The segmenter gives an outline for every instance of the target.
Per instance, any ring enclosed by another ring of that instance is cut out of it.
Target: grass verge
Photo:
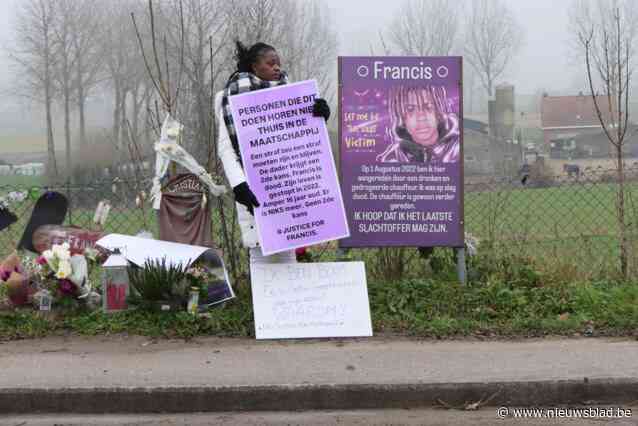
[[[609,281],[539,284],[528,286],[496,280],[464,286],[454,282],[425,279],[390,283],[378,282],[369,284],[370,302],[375,333],[388,333],[429,338],[490,337],[527,337],[549,335],[632,335],[638,328],[638,284],[631,282],[613,282]],[[238,291],[238,297],[224,306],[212,309],[207,317],[195,317],[183,312],[169,313],[133,311],[107,315],[100,312],[72,311],[57,313],[49,317],[42,317],[36,312],[25,310],[0,313],[0,339],[6,340],[41,337],[66,333],[84,335],[133,334],[153,337],[186,338],[210,335],[232,337],[254,337],[253,313],[249,290]]]

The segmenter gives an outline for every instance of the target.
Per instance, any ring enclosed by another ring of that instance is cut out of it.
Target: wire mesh
[[[619,186],[615,178],[615,171],[598,170],[575,176],[568,175],[545,177],[539,181],[492,177],[466,178],[464,192],[465,231],[480,239],[480,248],[516,253],[530,258],[541,268],[571,267],[583,275],[607,275],[616,273],[619,269],[620,238],[617,203]],[[140,206],[135,200],[143,189],[147,194],[151,184],[146,181],[105,181],[87,185],[62,184],[47,187],[36,186],[37,190],[25,185],[0,185],[0,198],[13,191],[31,191],[32,195],[54,190],[63,193],[70,202],[65,225],[96,229],[93,218],[96,207],[101,200],[110,200],[112,210],[104,226],[104,231],[135,235],[144,229],[158,236],[158,219],[147,198]],[[626,236],[631,270],[635,269],[634,253],[638,244],[638,174],[629,169],[624,186]],[[18,221],[0,233],[0,255],[5,256],[13,250],[20,239],[37,197],[32,196],[10,205],[10,210],[18,216]],[[240,237],[234,216],[232,199],[226,195],[222,202],[225,207],[226,229],[221,225],[220,202],[213,202],[214,240],[218,246],[223,248],[231,238],[238,246]],[[334,260],[340,258],[335,242],[310,248],[314,258],[320,260]],[[374,260],[373,251],[360,250],[358,257]],[[242,250],[234,254],[234,260],[246,255]]]

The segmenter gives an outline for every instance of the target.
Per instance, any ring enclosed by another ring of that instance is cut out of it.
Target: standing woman
[[[288,83],[287,75],[281,68],[280,58],[274,47],[260,42],[247,49],[241,42],[236,41],[236,55],[237,65],[236,70],[230,77],[224,89],[216,94],[215,101],[215,112],[218,123],[218,151],[228,181],[233,190],[237,206],[238,218],[244,247],[249,248],[251,263],[296,263],[295,251],[291,250],[268,256],[263,255],[260,246],[254,216],[254,208],[260,206],[259,201],[249,187],[247,183],[242,163],[236,131],[230,109],[228,98],[234,95],[274,87]],[[315,100],[313,115],[322,117],[327,121],[330,114],[330,110],[326,101],[319,98]]]

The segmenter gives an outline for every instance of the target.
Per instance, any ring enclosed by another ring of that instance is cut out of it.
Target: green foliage
[[[445,338],[463,336],[540,336],[548,334],[571,335],[593,328],[595,335],[630,335],[638,326],[638,282],[606,280],[575,280],[570,277],[539,272],[528,257],[518,254],[490,252],[471,258],[469,264],[471,280],[465,286],[455,280],[454,261],[451,250],[435,250],[427,261],[419,259],[425,266],[416,273],[410,269],[409,278],[396,280],[369,279],[368,290],[375,333],[385,332],[426,337]],[[48,317],[42,317],[37,312],[21,311],[0,313],[0,339],[37,337],[64,332],[92,335],[125,333],[158,337],[176,337],[187,338],[204,335],[249,337],[254,333],[253,313],[250,287],[244,282],[235,283],[236,299],[212,308],[205,316],[194,316],[186,313],[181,304],[185,301],[187,289],[183,269],[168,266],[165,261],[130,270],[132,286],[142,299],[142,295],[149,301],[179,301],[179,310],[162,312],[147,309],[152,303],[121,313],[107,314],[79,309],[58,310]],[[417,256],[416,250],[401,255]]]
[[[529,282],[523,282],[521,286],[498,279],[464,286],[457,283],[423,279],[389,284],[371,284],[369,292],[375,329],[417,335],[437,337],[465,335],[532,335],[581,333],[587,324],[593,324],[596,330],[603,334],[623,334],[632,331],[638,324],[638,287],[637,283],[589,282],[555,283],[544,286],[531,286]]]
[[[375,333],[386,332],[426,337],[445,338],[463,336],[539,336],[549,334],[563,335],[582,334],[587,325],[593,325],[596,334],[609,335],[631,334],[638,326],[638,284],[633,282],[612,282],[608,281],[559,283],[543,286],[516,286],[498,279],[469,285],[430,279],[415,279],[391,283],[373,282],[369,284],[370,303]],[[205,335],[248,337],[254,336],[252,303],[249,291],[238,291],[237,298],[221,306],[212,308],[206,316],[192,316],[183,310],[164,312],[139,309],[110,314],[79,309],[60,312],[44,317],[33,311],[0,312],[0,339],[31,338],[66,332],[88,335],[96,335],[124,333],[157,337],[171,337],[188,338]]]
[[[177,265],[167,262],[166,257],[159,260],[147,260],[142,268],[134,266],[128,266],[128,271],[131,287],[134,291],[130,298],[131,303],[145,306],[149,302],[161,302],[174,303],[178,305],[185,303],[187,297],[186,276],[186,269],[181,265]]]
[[[492,280],[499,280],[510,283],[514,286],[533,287],[540,285],[541,281],[541,275],[536,269],[535,265],[532,259],[514,252],[499,253],[493,250],[479,251],[479,255],[468,258],[468,266],[470,278],[473,282],[488,282]]]

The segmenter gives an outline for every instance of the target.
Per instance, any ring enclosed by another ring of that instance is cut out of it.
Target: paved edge
[[[221,387],[110,388],[34,389],[0,389],[0,414],[68,413],[85,414],[108,413],[173,413],[239,411],[274,411],[411,408],[441,406],[438,400],[455,407],[471,402],[485,401],[489,406],[535,406],[546,405],[630,403],[638,400],[638,379],[586,379],[584,380],[480,383],[329,385],[296,385]]]

